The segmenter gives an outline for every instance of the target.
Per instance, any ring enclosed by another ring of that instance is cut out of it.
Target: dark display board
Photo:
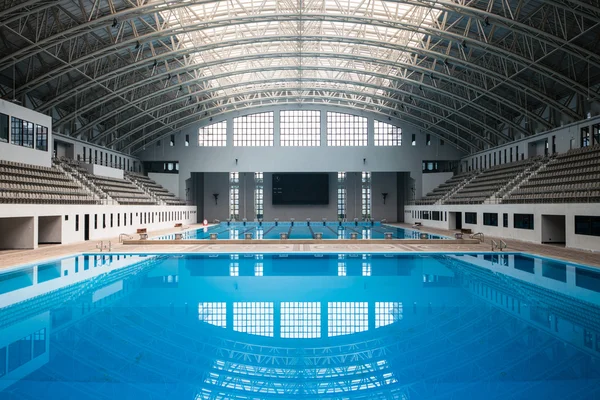
[[[272,176],[272,205],[325,205],[329,204],[329,175],[326,173],[274,173]]]

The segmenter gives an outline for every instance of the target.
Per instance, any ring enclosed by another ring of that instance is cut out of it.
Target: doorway
[[[459,230],[462,229],[462,212],[456,212],[455,215],[455,229]]]
[[[560,244],[564,245],[566,241],[566,219],[564,215],[542,215],[542,233],[541,242],[544,244]]]
[[[460,212],[448,212],[448,229],[450,230],[461,229],[462,227],[462,213]]]
[[[84,240],[87,241],[90,239],[90,216],[89,214],[85,214],[84,217]]]

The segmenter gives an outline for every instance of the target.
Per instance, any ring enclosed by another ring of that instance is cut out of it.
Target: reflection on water
[[[82,255],[47,264],[15,269],[0,276],[0,398],[155,399],[356,398],[566,398],[591,399],[600,397],[600,278],[596,272],[577,265],[516,254],[341,254],[225,254],[172,256]]]

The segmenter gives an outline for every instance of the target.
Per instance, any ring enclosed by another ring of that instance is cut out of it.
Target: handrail
[[[128,239],[129,240],[133,239],[133,236],[129,235],[130,234],[121,233],[119,236],[119,243],[123,243],[123,239],[124,237]]]
[[[470,237],[472,239],[478,239],[482,244],[485,240],[484,235],[482,232],[476,232],[478,233],[471,234]]]
[[[498,248],[498,245],[496,241],[492,239],[491,242],[491,251],[494,251],[495,248]]]

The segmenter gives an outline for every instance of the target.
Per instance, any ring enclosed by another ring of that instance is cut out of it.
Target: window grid
[[[254,194],[256,219],[262,219],[264,214],[264,180],[262,172],[255,172],[255,190]]]
[[[315,147],[321,144],[320,140],[321,134],[320,129],[321,115],[320,111],[305,110],[280,111],[280,143],[282,147],[294,146],[305,147]]]
[[[361,183],[362,181],[361,200],[361,206],[362,218],[371,218],[371,172],[362,172],[362,178]]]
[[[336,336],[360,332],[368,330],[368,302],[328,302],[328,336]]]
[[[402,302],[375,302],[375,329],[384,326],[389,325],[402,319],[403,310],[403,306]]]
[[[402,133],[401,128],[390,124],[375,120],[374,123],[374,146],[401,146],[402,138]]]
[[[219,327],[226,328],[226,302],[200,302],[198,308],[199,320]]]
[[[281,338],[317,338],[321,337],[321,306],[320,302],[282,302],[280,310],[281,312]]]
[[[243,332],[256,335],[273,337],[273,302],[233,302],[233,317],[234,331]]]
[[[372,267],[370,263],[368,262],[363,262],[362,265],[362,276],[371,276],[372,274]]]
[[[346,172],[338,172],[338,177],[337,200],[337,210],[338,218],[342,219],[346,218],[346,209],[347,193],[345,185],[346,181]]]
[[[273,146],[274,140],[274,112],[265,112],[234,118],[233,123],[233,142],[234,146],[260,147],[261,146]]]
[[[203,127],[199,129],[199,143],[198,141],[200,147],[225,147],[227,140],[227,124],[226,120],[221,122],[217,123]]]
[[[230,182],[229,209],[230,219],[237,220],[239,219],[239,172],[230,172]]]
[[[367,118],[349,114],[332,112],[327,112],[327,146],[367,146]]]

